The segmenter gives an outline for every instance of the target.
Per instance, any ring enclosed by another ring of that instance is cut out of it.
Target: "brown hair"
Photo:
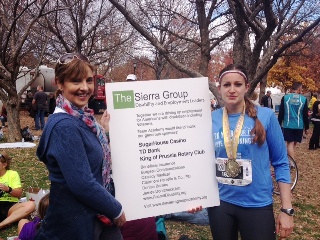
[[[2,152],[0,154],[1,154],[0,161],[1,163],[5,163],[7,164],[6,166],[6,170],[9,170],[10,168],[11,158],[6,154],[8,153]]]
[[[294,90],[298,90],[302,85],[302,83],[298,82],[293,82],[291,89]]]
[[[69,81],[72,79],[76,79],[80,78],[81,79],[87,77],[87,67],[88,67],[94,72],[95,67],[88,62],[79,58],[73,58],[72,61],[68,62],[67,64],[57,63],[55,69],[55,83],[57,86],[60,82],[60,84],[64,84],[65,81]],[[56,98],[59,94],[61,94],[62,93],[60,89],[57,89],[55,93]]]
[[[251,102],[247,96],[244,97],[245,102],[245,106],[246,110],[245,111],[249,116],[255,120],[255,125],[253,129],[251,130],[250,135],[254,135],[253,138],[253,143],[257,143],[260,147],[265,141],[266,137],[266,133],[264,128],[262,124],[257,117],[257,109],[255,105]],[[237,70],[243,73],[243,74],[247,77],[243,79],[247,82],[248,77],[246,69],[242,66],[237,64],[231,64],[222,69],[219,75],[220,78],[224,72],[232,70]]]
[[[49,198],[50,194],[49,193],[45,195],[40,199],[38,207],[38,212],[40,219],[44,219],[44,218],[46,214],[47,209],[49,205]]]
[[[220,83],[222,79],[224,74],[226,74],[228,72],[234,72],[240,74],[244,79],[246,84],[248,84],[248,80],[247,73],[246,69],[243,66],[234,64],[229,64],[231,65],[228,65],[220,71],[219,76],[219,83]]]
[[[247,96],[244,97],[246,109],[246,113],[255,120],[255,125],[253,129],[251,130],[250,134],[255,136],[253,138],[253,143],[257,143],[260,147],[265,141],[266,137],[266,133],[264,128],[257,116],[257,109],[253,103],[249,100]]]
[[[258,97],[258,93],[256,92],[252,92],[250,99],[254,101],[257,100]]]

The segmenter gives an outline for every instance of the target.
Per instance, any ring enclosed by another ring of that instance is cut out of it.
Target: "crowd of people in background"
[[[313,126],[313,131],[309,143],[309,150],[315,150],[320,148],[319,142],[320,134],[320,110],[319,103],[320,99],[318,93],[312,93],[309,102],[306,96],[303,95],[303,85],[299,82],[294,82],[292,85],[291,90],[281,98],[279,109],[274,111],[278,114],[278,121],[282,128],[284,136],[287,146],[288,153],[291,157],[295,159],[295,155],[294,151],[297,144],[302,142],[303,139],[307,138],[309,131],[309,125],[312,124]],[[272,109],[274,107],[272,102],[271,91],[267,91],[266,95],[263,96],[260,101],[261,106],[270,108]],[[255,99],[255,91],[251,96],[251,101],[254,96]]]

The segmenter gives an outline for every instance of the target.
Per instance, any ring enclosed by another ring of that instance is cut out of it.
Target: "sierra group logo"
[[[134,93],[134,91],[132,90],[127,90],[125,91],[114,91],[112,92],[113,96],[113,101],[114,109],[120,109],[135,108]]]
[[[139,107],[149,107],[169,105],[176,104],[180,104],[194,102],[201,102],[205,99],[187,99],[190,94],[186,91],[172,91],[164,90],[160,92],[135,92],[132,90],[126,90],[122,91],[112,91],[114,109],[125,109]]]

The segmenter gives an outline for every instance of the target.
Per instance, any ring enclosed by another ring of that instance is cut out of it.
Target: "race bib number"
[[[240,168],[240,172],[239,175],[233,178],[228,176],[226,172],[226,164],[228,160],[227,158],[217,158],[216,161],[216,177],[218,182],[224,184],[239,186],[244,186],[248,185],[252,183],[252,161],[247,159],[238,159],[235,161],[239,164]]]

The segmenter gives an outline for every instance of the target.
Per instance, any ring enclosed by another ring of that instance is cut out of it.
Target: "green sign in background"
[[[134,98],[134,91],[132,90],[129,90],[125,91],[116,91],[112,92],[113,96],[113,99],[114,109],[120,109],[133,108],[135,107]]]

